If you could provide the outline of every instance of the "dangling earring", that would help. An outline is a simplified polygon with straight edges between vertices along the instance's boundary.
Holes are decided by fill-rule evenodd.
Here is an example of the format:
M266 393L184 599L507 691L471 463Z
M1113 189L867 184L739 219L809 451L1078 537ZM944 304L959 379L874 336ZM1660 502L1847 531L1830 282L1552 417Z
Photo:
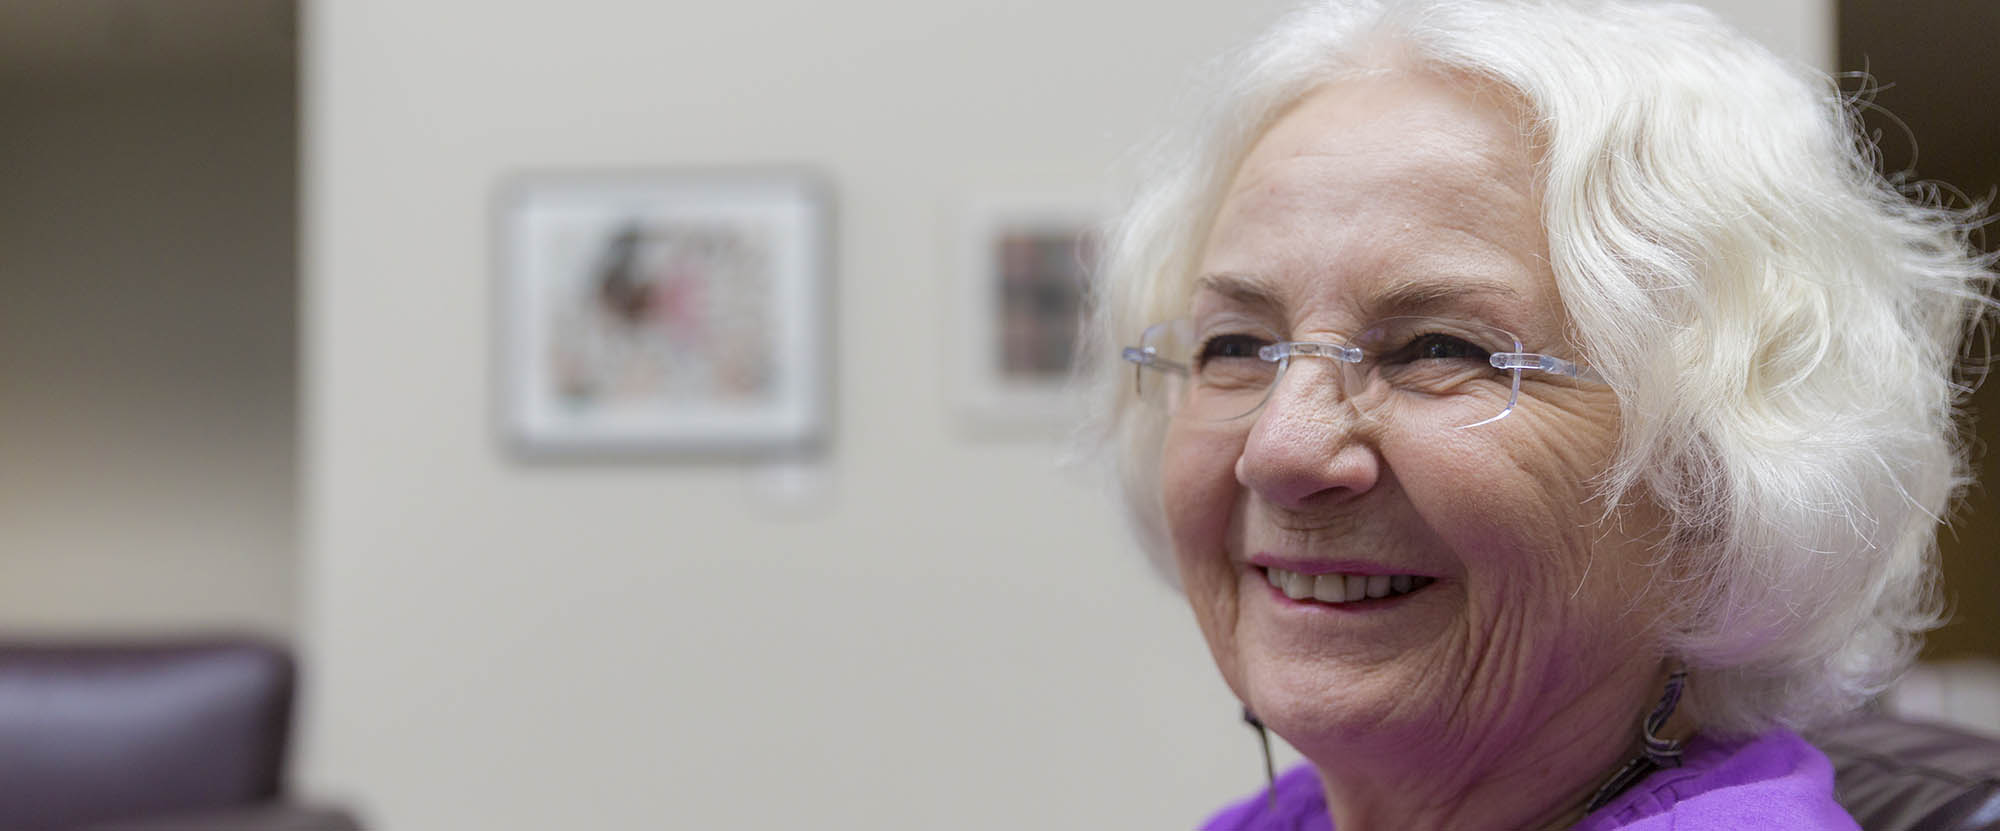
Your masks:
M1242 711L1242 719L1256 731L1260 742L1267 776L1266 803L1268 812L1275 814L1275 773L1268 730L1246 705Z
M1676 708L1685 686L1687 673L1685 669L1679 669L1669 676L1661 699L1642 724L1641 739L1644 756L1660 768L1679 768L1684 743L1676 739L1665 739L1658 736L1657 731L1663 727Z
M1602 807L1628 788L1657 769L1680 767L1683 743L1678 740L1661 738L1658 733L1676 709L1686 683L1687 671L1683 668L1672 673L1666 682L1661 699L1640 724L1641 752L1604 783L1585 807L1586 815Z

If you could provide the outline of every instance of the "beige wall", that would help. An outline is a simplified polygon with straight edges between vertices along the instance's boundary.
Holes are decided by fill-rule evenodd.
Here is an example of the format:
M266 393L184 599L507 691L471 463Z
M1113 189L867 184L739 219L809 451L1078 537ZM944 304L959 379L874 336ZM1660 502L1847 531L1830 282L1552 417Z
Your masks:
M1019 2L507 3L326 0L308 15L305 500L311 712L305 760L312 789L353 798L390 829L699 828L1180 828L1262 779L1254 749L1182 606L1148 574L1104 498L1054 470L1050 443L967 441L952 413L946 384L954 270L950 205L986 192L1104 189L1114 163L1158 124L1197 63L1265 26L1284 3ZM650 167L765 162L815 164L833 181L839 214L836 427L821 497L790 505L771 500L761 471L725 463L522 466L497 449L489 421L492 280L487 214L496 182L522 167ZM1741 2L1732 8L1790 52L1818 60L1832 53L1824 4Z
M295 624L295 99L291 58L282 53L217 67L200 61L98 63L50 47L40 63L10 54L0 78L0 341L0 631L6 634L247 630L288 638ZM28 12L10 8L7 24Z

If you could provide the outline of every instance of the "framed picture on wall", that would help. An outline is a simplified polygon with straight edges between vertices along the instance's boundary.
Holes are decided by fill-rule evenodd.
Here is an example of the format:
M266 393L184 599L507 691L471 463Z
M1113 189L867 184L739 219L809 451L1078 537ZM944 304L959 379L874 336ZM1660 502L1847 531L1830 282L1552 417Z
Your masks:
M531 454L579 455L787 453L807 448L820 441L827 427L830 218L824 188L810 175L784 171L638 173L545 173L520 176L503 186L496 208L499 312L497 354L501 428L510 444Z
M1097 259L1099 226L1105 214L1097 200L1075 195L988 196L969 205L963 232L959 324L952 336L952 352L961 356L954 375L959 381L958 402L966 421L977 430L1046 433L1066 427L1075 415L1076 395L1069 382L1079 346L1090 274Z

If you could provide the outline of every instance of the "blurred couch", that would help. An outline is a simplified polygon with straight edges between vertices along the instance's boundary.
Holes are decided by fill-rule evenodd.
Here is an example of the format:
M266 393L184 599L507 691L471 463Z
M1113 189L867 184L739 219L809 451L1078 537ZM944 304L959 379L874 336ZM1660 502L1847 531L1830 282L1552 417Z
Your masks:
M1827 754L1835 769L1837 798L1865 831L2000 831L2000 740L1953 726L1905 720L1877 713L1864 713L1849 721L1812 732L1806 737Z
M285 774L295 688L295 665L286 649L250 640L216 640L194 643L105 645L61 644L0 644L0 831L359 831L355 818L340 808L301 804L288 797Z

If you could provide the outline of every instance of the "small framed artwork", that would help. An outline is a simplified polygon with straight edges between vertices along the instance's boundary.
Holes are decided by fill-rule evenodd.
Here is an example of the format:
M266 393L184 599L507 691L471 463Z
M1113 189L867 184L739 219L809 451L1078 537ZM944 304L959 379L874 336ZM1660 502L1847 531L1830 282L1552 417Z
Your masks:
M1097 201L1079 196L1024 196L989 197L972 204L966 212L959 319L951 350L962 356L957 371L959 405L969 425L984 431L1047 433L1061 430L1073 420L1075 395L1069 384L1080 341L1090 275L1096 263L1103 212Z
M504 187L496 208L499 303L497 358L502 431L511 444L533 455L672 454L702 455L781 454L808 448L822 438L827 425L830 225L826 195L816 179L796 172L706 172L617 174L538 174L519 177Z

